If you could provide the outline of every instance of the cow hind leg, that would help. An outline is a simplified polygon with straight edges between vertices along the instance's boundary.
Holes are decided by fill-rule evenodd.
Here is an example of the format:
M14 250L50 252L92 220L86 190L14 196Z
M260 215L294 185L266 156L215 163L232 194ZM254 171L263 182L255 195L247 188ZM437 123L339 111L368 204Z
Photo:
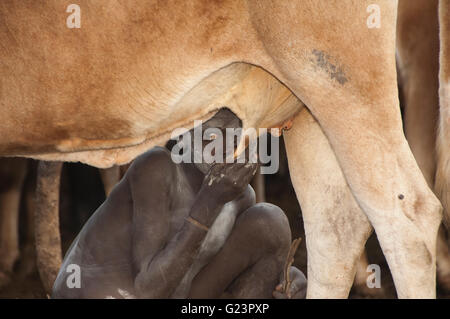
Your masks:
M392 82L392 94L379 92L373 99L378 101L368 107L362 103L353 105L351 110L347 108L354 97L341 91L339 95L331 95L332 99L337 102L332 112L322 113L329 107L316 100L319 114L318 119L330 141L349 185L359 205L364 211L375 230L392 273L399 298L434 298L436 294L436 240L438 228L441 221L441 205L428 186L416 163L402 132L398 103L395 82ZM395 74L395 66L393 62L391 71Z
M371 106L354 105L352 110L346 108L352 98L351 93L333 108L334 114L325 114L319 111L319 120L330 140L354 196L374 227L393 276L399 298L434 298L436 291L435 273L436 269L436 237L441 218L441 205L428 186L416 163L402 132L398 104L383 97L390 96L389 92L383 93L379 92L376 96L380 100ZM392 99L397 94L395 84L392 82ZM325 110L325 105L316 105ZM391 64L394 73L395 64ZM358 107L361 112L354 112ZM341 119L346 119L344 126ZM339 99L335 94L335 102Z
M368 111L366 119L361 113L351 111L341 112L347 102L351 100L350 95L332 110L339 118L346 118L346 125L341 125L340 120L332 121L325 119L322 123L353 194L359 205L364 211L375 230L391 270L399 298L434 298L436 291L436 241L438 228L441 221L441 205L428 186L415 161L401 130L400 114L392 114L387 117L398 117L398 125L389 124L389 119L383 117L378 119L376 114L371 115ZM380 105L391 105L392 109L384 109L383 113L399 112L397 105L380 101ZM287 145L288 157L295 145L303 142L299 140ZM297 192L302 187L298 180L292 179ZM290 162L296 160L289 158ZM374 105L372 109L379 107Z
M278 2L270 2L270 15L264 14L263 9L269 10L267 2L252 7L258 33L274 63L267 62L266 68L290 88L308 107L321 126L330 143L354 197L376 231L379 242L388 262L399 298L434 298L436 294L436 241L438 228L442 218L440 202L429 188L414 158L403 133L399 106L395 57L395 41L397 2L382 0L377 2L380 7L382 22L378 28L364 27L370 1L360 1L342 4L328 1L314 1L324 8L318 12L307 2L302 4ZM318 18L299 23L291 12L312 15L316 14ZM287 144L288 154L304 140L298 140ZM297 194L303 185L294 179L293 183ZM281 16L286 17L282 25L276 22Z
M293 184L297 186L296 193L301 205L304 223L308 257L308 281L307 298L347 298L355 276L357 262L363 251L366 241L372 230L367 218L358 206L347 184L328 141L318 124L306 108L295 118L292 128L284 136L287 152L290 173Z

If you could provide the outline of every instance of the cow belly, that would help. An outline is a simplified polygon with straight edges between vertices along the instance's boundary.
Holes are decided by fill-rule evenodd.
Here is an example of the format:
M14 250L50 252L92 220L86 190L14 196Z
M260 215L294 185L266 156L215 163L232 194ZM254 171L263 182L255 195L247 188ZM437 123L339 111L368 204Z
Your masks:
M195 120L206 120L212 117L217 110L225 106L232 110L243 122L245 127L260 128L278 127L298 112L302 106L299 100L291 94L289 90L270 74L260 68L243 63L234 63L210 73L206 78L197 79L192 84L176 91L176 101L161 101L158 108L142 109L135 107L138 112L118 110L108 106L103 107L101 114L93 108L91 114L83 119L82 115L78 115L79 120L71 119L72 126L56 125L63 120L41 121L36 118L39 123L29 122L29 127L34 127L37 135L30 136L27 141L33 140L32 147L28 147L18 140L21 136L19 131L20 127L0 127L0 135L4 137L0 142L0 154L8 156L23 156L41 160L80 162L100 168L126 164L144 152L157 145L164 145L171 137L173 130L183 127L189 129L193 127ZM128 128L120 137L115 136L120 130L113 124L105 126L104 123L114 123L116 114L120 114L122 120ZM60 139L54 130L63 128L67 131L67 137ZM96 128L96 134L90 134L85 127ZM21 117L20 121L26 123L27 119ZM7 116L4 123L8 123Z
M180 284L172 296L172 298L187 298L191 287L192 281L202 268L210 262L223 246L231 232L235 222L237 213L236 205L234 202L230 202L225 204L203 241L198 254L194 262L183 278Z

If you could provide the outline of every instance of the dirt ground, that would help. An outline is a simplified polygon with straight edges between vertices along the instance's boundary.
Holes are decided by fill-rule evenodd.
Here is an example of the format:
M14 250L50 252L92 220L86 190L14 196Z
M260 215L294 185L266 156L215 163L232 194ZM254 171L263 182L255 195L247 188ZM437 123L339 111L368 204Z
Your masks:
M66 164L63 170L61 190L60 212L61 216L61 229L64 253L88 218L103 201L105 197L101 181L97 169L77 164ZM302 241L295 257L295 265L306 274L306 251L304 231L300 208L290 181L284 156L282 156L279 174L265 176L267 202L277 205L283 209L287 215L291 224L292 234L294 238L302 237ZM33 261L34 256L27 256L28 263L20 260L16 266L16 272L10 284L0 290L0 298L47 298L42 286ZM375 234L369 240L366 246L368 253L369 262L380 265L382 271L381 276L383 291L374 296L360 295L352 290L349 298L395 298L396 296L392 279L386 262L379 246ZM26 227L25 213L21 212L21 219L22 239L24 236L23 231ZM450 295L439 295L440 298L450 298Z

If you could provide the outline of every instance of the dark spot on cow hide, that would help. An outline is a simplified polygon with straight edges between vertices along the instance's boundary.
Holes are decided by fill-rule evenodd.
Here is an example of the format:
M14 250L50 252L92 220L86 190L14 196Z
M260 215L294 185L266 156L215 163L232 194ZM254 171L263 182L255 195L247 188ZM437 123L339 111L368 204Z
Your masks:
M329 74L331 79L335 80L342 85L349 81L348 80L342 68L338 66L331 62L332 59L331 56L322 51L314 49L312 53L315 57L313 61L317 66L323 70L324 70Z

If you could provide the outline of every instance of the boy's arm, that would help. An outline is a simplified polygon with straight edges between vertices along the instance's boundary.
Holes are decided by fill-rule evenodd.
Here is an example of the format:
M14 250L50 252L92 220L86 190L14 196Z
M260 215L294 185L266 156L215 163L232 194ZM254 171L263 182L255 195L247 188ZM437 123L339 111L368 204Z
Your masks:
M210 227L221 210L224 204L234 199L245 190L256 170L256 166L251 164L216 164L206 177L190 211L189 220L185 220L182 228L169 242L165 247L154 256L143 260L141 269L135 280L135 287L139 297L148 298L169 298L193 262L207 233L206 229Z

